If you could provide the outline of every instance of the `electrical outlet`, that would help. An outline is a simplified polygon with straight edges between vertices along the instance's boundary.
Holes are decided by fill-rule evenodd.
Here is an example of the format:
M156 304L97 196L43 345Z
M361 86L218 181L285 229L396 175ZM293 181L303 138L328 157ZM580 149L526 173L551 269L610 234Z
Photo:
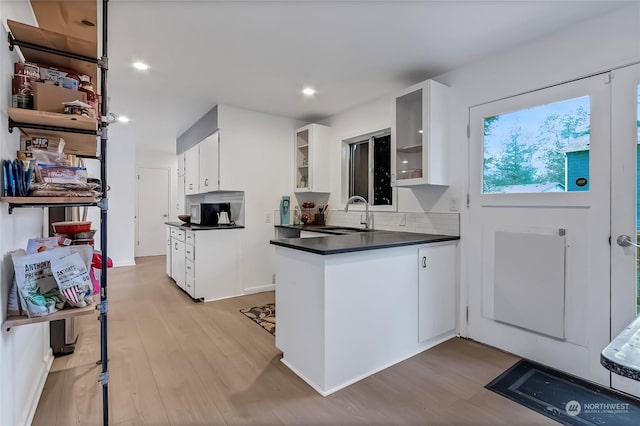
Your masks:
M399 225L400 226L406 226L406 214L402 213L404 214L400 214Z
M266 212L268 213L265 213L265 223L271 223L271 216L270 212Z
M449 204L449 210L452 211L458 211L458 199L456 198L451 198Z

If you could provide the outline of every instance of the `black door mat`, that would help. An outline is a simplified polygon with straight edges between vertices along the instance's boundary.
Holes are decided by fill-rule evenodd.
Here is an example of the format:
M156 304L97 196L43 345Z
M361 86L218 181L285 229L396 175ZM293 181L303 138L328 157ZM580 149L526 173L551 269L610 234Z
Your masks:
M640 425L640 400L633 398L582 380L564 373L527 360L521 360L484 387L488 389L546 416L566 425L595 425L636 426Z

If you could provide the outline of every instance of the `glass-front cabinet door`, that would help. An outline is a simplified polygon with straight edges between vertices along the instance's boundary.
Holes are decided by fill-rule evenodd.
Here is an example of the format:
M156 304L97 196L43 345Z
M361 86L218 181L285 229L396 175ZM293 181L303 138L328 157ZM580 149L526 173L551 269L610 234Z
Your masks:
M423 101L423 88L417 90L396 98L396 168L398 184L409 179L421 179L423 176Z
M310 126L306 126L296 131L296 146L295 150L296 178L295 184L296 190L308 190L310 187L310 176L309 172L310 156Z
M445 135L447 122L447 104L446 99L447 87L432 80L428 80L405 90L396 96L393 105L393 112L392 153L394 157L392 163L395 170L392 174L392 184L396 186L430 185L446 185Z

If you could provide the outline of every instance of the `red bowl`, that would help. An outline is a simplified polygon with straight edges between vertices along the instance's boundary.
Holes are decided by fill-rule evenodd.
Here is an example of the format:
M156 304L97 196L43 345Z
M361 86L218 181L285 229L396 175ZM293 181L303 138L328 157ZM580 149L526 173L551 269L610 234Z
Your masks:
M83 232L87 232L91 230L91 226L92 222L88 221L87 222L75 221L70 221L66 222L56 222L51 225L55 233L68 234L73 234Z

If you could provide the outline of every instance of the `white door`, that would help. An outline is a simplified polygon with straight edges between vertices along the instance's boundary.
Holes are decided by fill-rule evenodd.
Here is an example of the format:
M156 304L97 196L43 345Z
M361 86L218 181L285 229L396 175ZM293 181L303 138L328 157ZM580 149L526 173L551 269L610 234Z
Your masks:
M611 339L615 338L637 315L638 298L637 289L638 277L637 249L632 246L623 248L615 242L620 235L627 235L636 243L639 227L637 212L637 172L638 144L640 140L640 64L613 71L612 86L612 181L611 207L612 217L611 234L612 238L611 255ZM640 398L640 382L624 378L612 373L611 378L611 386Z
M169 185L169 169L138 168L138 207L137 222L138 238L136 248L136 257L165 255L165 222L168 221L170 186Z
M462 278L468 292L468 337L609 387L610 375L599 363L600 353L609 341L610 292L610 83L606 74L553 87L470 108L470 155L469 206L463 253L467 267Z

